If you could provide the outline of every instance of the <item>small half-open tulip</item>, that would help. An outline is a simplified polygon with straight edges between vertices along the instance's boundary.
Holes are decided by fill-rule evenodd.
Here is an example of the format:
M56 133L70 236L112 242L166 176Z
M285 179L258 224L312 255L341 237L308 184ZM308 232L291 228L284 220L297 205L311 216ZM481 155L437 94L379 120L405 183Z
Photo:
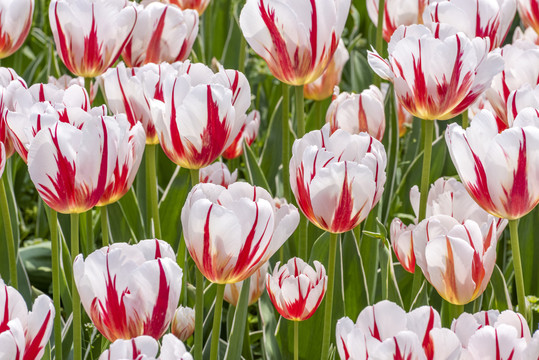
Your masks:
M193 333L195 329L195 313L194 309L187 307L180 306L176 311L172 320L171 327L171 331L176 337L182 341L186 341Z
M208 166L199 170L199 183L210 183L220 185L226 188L237 180L237 168L231 174L226 164L221 162L216 162Z
M263 293L266 288L266 276L268 273L269 264L267 262L257 270L254 274L250 276L250 285L249 290L248 305L251 305L257 301ZM239 282L226 284L224 295L224 300L234 306L237 306L240 296L244 281Z
M392 35L399 26L404 25L422 24L422 15L426 6L429 4L429 0L386 0L384 4L383 27L383 37L385 41L389 43ZM378 26L378 22L379 0L367 0L366 3L368 14L375 26Z
M73 265L73 274L82 304L96 327L111 343L118 339L130 339L142 335L147 335L157 339L161 338L169 326L177 306L181 290L182 269L175 262L176 257L170 245L161 240L144 240L135 245L124 243L117 243L92 252L85 260L81 254L77 256Z

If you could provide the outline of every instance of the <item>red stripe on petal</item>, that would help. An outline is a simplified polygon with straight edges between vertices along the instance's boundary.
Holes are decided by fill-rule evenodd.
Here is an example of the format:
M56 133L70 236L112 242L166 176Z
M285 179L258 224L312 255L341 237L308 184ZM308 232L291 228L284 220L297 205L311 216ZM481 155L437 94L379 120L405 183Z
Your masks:
M167 329L170 322L169 318L167 322L167 315L170 292L170 286L160 259L157 259L159 268L159 288L154 308L152 309L151 316L144 324L144 334L159 340Z
M166 6L163 11L158 21L156 28L155 28L149 41L144 62L144 64L149 63L160 63L161 60L160 55L161 41L164 28L166 15L169 6Z
M52 319L51 309L49 310L39 330L32 339L27 339L25 349L23 356L23 360L33 360L38 359L38 355L40 351L44 348L46 344L48 339L44 339L47 329Z

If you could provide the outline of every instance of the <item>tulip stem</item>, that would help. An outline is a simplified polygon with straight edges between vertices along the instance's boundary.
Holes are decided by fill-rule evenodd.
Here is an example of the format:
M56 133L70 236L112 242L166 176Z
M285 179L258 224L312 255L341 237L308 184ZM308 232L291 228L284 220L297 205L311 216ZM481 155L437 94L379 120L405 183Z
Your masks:
M465 110L462 114L462 128L465 129L467 128L469 124L468 111L469 110Z
M80 297L76 287L75 277L73 273L72 280L72 300L73 322L73 360L82 360L82 355L81 320ZM71 213L71 266L73 266L74 261L79 252L79 213Z
M527 319L527 308L526 303L524 283L521 260L519 243L518 230L518 219L515 220L509 220L511 243L512 256L515 275L515 284L517 292L518 305L518 309L521 314Z
M203 330L204 308L204 278L202 274L198 268L195 270L196 274L196 288L195 311L195 322L194 345L194 359L202 359L203 341Z
M298 360L299 358L299 321L294 321L294 360Z
M377 51L379 55L383 56L382 51L383 53L383 28L385 8L385 0L378 0L378 16L376 34L375 50ZM378 87L380 86L381 82L381 77L375 76L373 80L373 84Z
M324 319L323 338L322 347L321 360L327 360L329 352L331 330L333 329L332 321L333 299L334 288L335 268L336 258L337 252L338 234L330 233L329 247L328 275L328 282L325 300L325 312Z
M244 73L245 67L246 53L246 49L247 45L245 37L244 37L242 33L241 37L239 53L239 58L238 71L242 73Z
M55 311L54 326L55 354L55 359L62 360L62 339L61 316L61 301L60 278L60 260L59 258L60 252L58 235L57 212L50 208L48 212L49 216L49 224L52 259L52 275L53 295L53 299Z
M297 139L302 138L305 134L305 127L304 104L304 85L295 86L295 107L297 123Z
M429 187L430 172L432 151L433 132L434 126L434 120L423 120L424 128L424 132L423 136L424 142L423 163L421 179L420 190L420 205L418 217L418 223L425 219L426 214L427 202Z
M322 101L315 101L314 104L314 116L315 122L317 127L322 128L325 124L325 118L322 114Z
M158 239L161 239L161 232L159 215L158 200L157 180L156 165L156 152L157 144L147 144L146 147L146 180L148 184L149 197L150 203L149 210L151 214L151 220L149 225L151 230L153 224L153 234L150 229L150 236L153 236Z
M18 288L17 273L17 257L16 253L15 240L12 227L6 190L6 185L3 177L0 177L0 204L6 238L7 244L9 263L10 285L16 289Z
M290 142L289 119L289 87L286 83L282 83L282 151L282 169L283 195L287 201L290 199L290 179L289 173L290 151Z
M100 216L101 221L102 239L102 247L109 246L109 231L108 214L107 207L106 205L101 207Z
M221 322L221 318L223 303L224 293L226 284L217 284L217 290L214 314L214 318L212 332L211 343L210 360L218 360L218 347L219 343Z

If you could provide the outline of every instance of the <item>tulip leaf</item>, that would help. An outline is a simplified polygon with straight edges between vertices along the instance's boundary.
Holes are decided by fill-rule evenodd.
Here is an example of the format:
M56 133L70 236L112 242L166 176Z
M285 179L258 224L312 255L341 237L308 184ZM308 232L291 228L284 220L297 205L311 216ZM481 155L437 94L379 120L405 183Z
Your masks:
M120 208L124 218L128 225L132 235L136 241L140 240L145 238L145 234L144 223L141 213L137 197L135 193L133 187L117 202ZM116 219L109 216L109 221L112 227L113 220L112 222L110 219Z
M494 299L497 309L501 311L508 309L512 309L511 299L509 293L505 279L501 270L496 263L492 274L490 284L493 290L494 294Z
M172 245L174 249L177 249L180 239L181 229L181 212L188 194L191 188L189 171L186 169L182 169L178 166L174 172L164 191L159 204L159 209L162 237L165 241Z
M242 286L239 299L234 314L234 320L233 320L231 333L229 339L229 345L226 351L224 360L233 360L238 359L241 355L244 340L245 328L247 326L247 313L250 288L250 277L249 279L244 280ZM230 312L232 307L228 307Z
M263 332L262 350L266 360L277 359L283 359L275 334L277 323L275 316L275 311L267 292L264 292L258 302L259 313L261 320Z
M260 186L267 190L271 195L271 191L267 181L260 167L255 155L249 146L244 145L245 163L246 165L250 183L256 186Z

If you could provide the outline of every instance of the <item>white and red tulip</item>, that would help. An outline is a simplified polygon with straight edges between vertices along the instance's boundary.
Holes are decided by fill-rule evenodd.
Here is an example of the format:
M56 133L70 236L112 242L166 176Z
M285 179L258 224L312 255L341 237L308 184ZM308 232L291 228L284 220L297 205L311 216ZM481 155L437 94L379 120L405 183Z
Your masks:
M470 337L467 348L463 350L462 358L466 360L501 359L524 359L523 354L526 347L526 343L525 339L519 337L517 331L514 327L503 324L497 327L486 326L479 329Z
M90 77L95 77L105 72L118 58L123 48L131 36L137 19L136 8L125 0L52 0L49 7L49 18L58 54L68 69L77 76Z
M343 92L339 94L334 98L327 111L326 116L326 122L330 123L332 133L338 129L342 129L352 134L358 134L361 132L366 132L377 140L382 141L385 129L384 97L380 89L373 85L359 94Z
M442 23L451 25L459 31L463 32L471 39L477 37L484 38L488 38L490 42L490 51L502 45L509 30L516 12L516 0L478 0L474 1L464 0L440 0L432 1L426 8L423 14L423 23L426 25L433 23Z
M7 286L0 278L0 358L4 359L25 360L39 360L43 355L51 334L55 312L51 299L45 295L41 295L35 300L31 312L28 311L25 301L19 292L11 286Z
M172 320L171 327L171 331L176 337L182 341L186 341L193 333L195 329L195 313L194 309L187 307L180 306L176 311Z
M178 7L183 10L192 9L197 11L200 16L203 13L209 4L210 0L142 0L142 4L146 5L155 2L162 2L162 3L174 5Z
M34 8L34 0L6 0L1 2L0 7L0 59L5 58L12 54L21 47L29 33L31 27Z
M182 269L175 262L176 257L170 245L161 240L144 240L135 245L129 245L125 243L118 243L95 251L84 259L82 255L77 256L73 265L73 273L83 306L98 330L111 342L120 339L131 339L141 335L147 335L157 339L161 338L171 323L178 303L181 290Z
M247 146L250 146L255 140L258 134L259 129L260 125L260 112L256 110L252 110L245 118L244 122L240 131L230 146L223 152L223 157L227 159L231 159L235 158L239 156L243 153L243 147L244 141Z
M495 216L511 220L520 218L532 210L539 202L539 184L536 178L539 171L539 164L536 157L537 147L539 143L539 115L536 109L528 108L520 112L513 123L512 127L499 133L494 115L487 111L483 111L473 119L471 126L465 130L456 124L451 124L446 131L446 141L454 164L463 183L474 200L485 210Z
M227 165L221 162L216 162L208 166L199 170L199 183L210 183L222 186L226 188L237 180L237 169L230 173Z
M539 5L536 0L517 0L517 5L518 11L520 18L525 26L533 28L535 32L539 34Z
M389 58L385 60L376 52L368 52L369 64L378 75L394 84L396 95L402 105L413 115L426 120L444 120L452 118L466 110L490 85L492 78L503 69L503 61L498 53L489 52L489 41L477 37L471 41L467 36L444 24L433 24L431 28L422 25L402 26L398 28L392 37L388 47Z
M170 63L187 60L198 33L199 19L198 13L194 10L181 10L174 6L155 2L145 6L137 5L137 21L131 38L126 44L122 52L122 57L128 67L139 67L145 64L166 62Z
M8 111L15 111L15 102L17 98L16 94L20 88L27 88L26 82L20 77L17 74L13 69L0 67L0 142L4 142L7 157L11 157L15 151L13 143L9 132L6 118Z
M167 334L163 338L159 356L157 356L159 345L155 339L149 336L140 336L127 340L119 339L113 342L108 349L103 352L99 358L99 360L181 360L193 360L191 354L186 350L185 345L171 334Z
M321 101L329 97L333 94L335 86L338 86L341 80L343 69L349 58L349 53L341 39L330 63L322 75L314 81L305 85L304 88L304 98Z
M266 276L268 272L269 265L267 262L259 268L254 274L250 276L250 283L249 292L248 305L251 305L257 301L263 293L266 288ZM234 306L237 306L240 296L243 285L243 281L239 282L226 284L224 295L224 300Z
M290 85L303 85L314 81L320 77L330 62L337 48L350 8L350 0L333 0L329 1L315 0L299 0L292 3L278 0L248 0L242 10L240 16L240 27L246 40L256 53L264 59L273 75L279 80Z
M295 321L301 321L309 319L315 312L321 303L326 291L328 278L324 267L319 261L314 261L314 269L302 260L298 258L293 258L281 267L279 262L277 263L272 274L267 274L266 279L266 287L270 298L273 304L278 311L284 318Z
M340 129L330 135L330 127L327 123L321 130L312 131L294 142L290 164L290 180L291 188L299 206L307 218L314 224L324 230L334 233L341 233L351 230L364 220L379 200L382 194L386 178L385 170L386 164L386 155L383 145L377 140L366 133L352 134Z
M230 184L228 188L212 184L197 184L191 191L182 210L181 218L187 248L197 267L207 279L215 283L222 284L238 282L246 279L261 267L281 246L294 231L299 223L299 213L293 205L283 204L277 209L274 201L266 190L241 182Z

